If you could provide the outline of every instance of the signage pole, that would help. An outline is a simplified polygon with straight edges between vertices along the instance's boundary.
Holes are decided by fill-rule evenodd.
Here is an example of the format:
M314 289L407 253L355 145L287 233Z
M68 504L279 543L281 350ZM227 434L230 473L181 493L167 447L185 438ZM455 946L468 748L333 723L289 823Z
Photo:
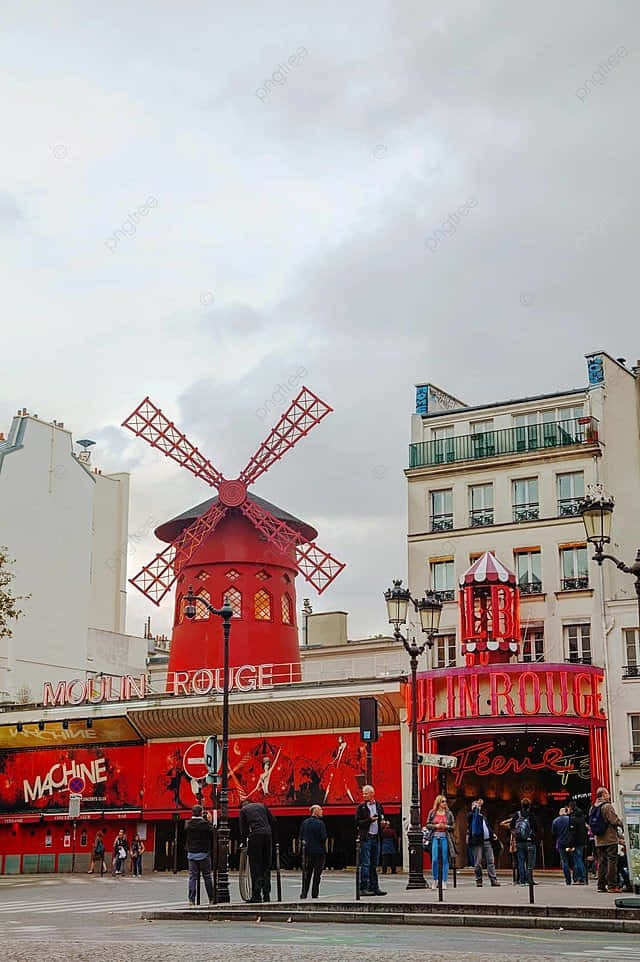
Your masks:
M73 874L75 871L76 844L76 833L77 823L75 819L73 821L72 844L72 860L71 873Z
M373 779L372 770L372 744L369 740L366 744L366 774L367 784L371 784Z

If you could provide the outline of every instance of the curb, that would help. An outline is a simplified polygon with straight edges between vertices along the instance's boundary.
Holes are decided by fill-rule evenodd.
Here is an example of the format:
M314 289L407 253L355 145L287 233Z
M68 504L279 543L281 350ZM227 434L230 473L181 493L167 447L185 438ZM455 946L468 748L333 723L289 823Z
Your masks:
M640 910L615 908L596 909L544 906L473 906L449 903L445 905L403 904L389 905L383 909L377 904L370 908L340 903L326 903L317 906L301 908L298 902L253 908L243 905L235 905L178 910L159 910L143 912L141 918L148 921L202 921L219 922L242 921L255 922L258 918L283 922L348 923L382 925L428 925L585 931L597 931L640 934Z

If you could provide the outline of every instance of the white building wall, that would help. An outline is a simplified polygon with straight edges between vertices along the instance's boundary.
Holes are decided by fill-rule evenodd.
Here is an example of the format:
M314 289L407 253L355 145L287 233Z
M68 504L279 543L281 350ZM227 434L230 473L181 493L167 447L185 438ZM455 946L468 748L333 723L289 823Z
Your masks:
M89 624L94 628L114 632L125 632L126 622L127 549L129 490L129 475L125 473L107 475L94 475L95 483L91 569L91 590L89 606Z

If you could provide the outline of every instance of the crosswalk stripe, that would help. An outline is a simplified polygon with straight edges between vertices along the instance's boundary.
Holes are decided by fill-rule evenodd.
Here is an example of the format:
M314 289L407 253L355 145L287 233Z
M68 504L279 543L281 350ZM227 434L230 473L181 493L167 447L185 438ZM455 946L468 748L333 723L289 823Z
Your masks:
M80 903L76 902L72 903L59 902L55 903L45 903L5 904L0 907L0 915L8 915L28 910L32 914L38 914L56 912L69 912L74 913L125 908L132 910L150 908L174 908L182 905L183 901L175 902L122 900L120 901L101 901Z

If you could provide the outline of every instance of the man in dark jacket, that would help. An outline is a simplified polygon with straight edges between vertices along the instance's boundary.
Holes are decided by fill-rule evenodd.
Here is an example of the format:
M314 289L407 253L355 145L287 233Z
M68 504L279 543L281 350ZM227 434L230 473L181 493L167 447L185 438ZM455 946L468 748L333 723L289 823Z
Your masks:
M526 797L522 797L519 811L512 816L510 826L515 835L519 885L525 885L529 884L529 871L535 869L536 859L537 823L531 807L530 800Z
M270 902L271 881L270 877L272 858L272 840L276 830L276 823L269 809L263 803L242 801L240 811L239 827L241 839L247 839L247 851L249 862L252 885L252 895L249 901L253 903Z
M573 853L573 848L572 844L570 818L567 808L561 808L557 817L553 820L551 829L552 833L560 859L562 868L567 886L572 883L572 877L571 864Z
M213 828L211 824L203 815L202 805L197 804L192 807L192 818L187 821L185 828L185 845L187 853L189 871L188 890L188 898L190 906L195 906L198 878L202 876L210 904L214 904L214 897L211 870L211 854L213 834Z
M589 813L589 824L594 835L598 862L598 892L618 893L622 891L618 882L618 828L622 828L622 822L611 803L610 794L604 786L597 789L595 802ZM602 831L596 831L594 819L600 819Z
M301 898L306 899L311 882L311 898L318 898L321 874L325 864L326 856L327 830L322 818L323 812L321 805L313 805L310 810L310 817L304 820L300 829L299 838L302 848L302 887Z
M586 820L583 812L573 799L568 805L570 824L570 842L574 850L573 855L573 880L574 884L582 885L586 884L587 879L586 874L586 868L584 857L587 840Z
M363 801L356 810L356 821L360 843L360 894L365 895L381 896L387 893L380 890L378 882L377 869L380 853L380 829L384 816L383 806L375 798L375 789L369 785L365 785L362 790Z
M484 800L480 798L472 804L471 810L467 816L467 844L471 847L474 861L474 868L477 886L481 887L483 883L482 870L482 860L484 856L491 885L495 887L500 885L497 879L492 843L497 837L483 811Z

